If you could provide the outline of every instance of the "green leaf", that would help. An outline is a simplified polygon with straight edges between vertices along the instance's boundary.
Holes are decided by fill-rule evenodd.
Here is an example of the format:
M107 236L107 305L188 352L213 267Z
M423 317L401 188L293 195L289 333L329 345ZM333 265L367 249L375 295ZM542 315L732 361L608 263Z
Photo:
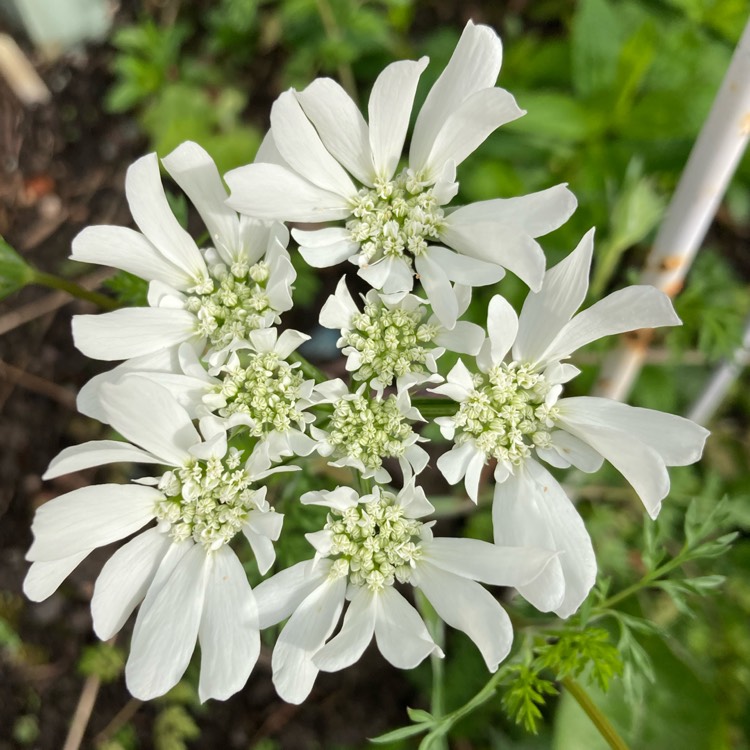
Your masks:
M34 271L23 259L4 239L0 236L0 300L21 289L34 280Z
M423 724L416 724L409 726L403 727L369 739L369 741L375 744L384 744L400 740L417 735L428 730L431 725Z
M597 123L594 116L568 94L549 91L539 91L535 92L516 92L517 102L527 110L527 114L504 127L504 131L514 131L527 135L541 137L558 143L569 144L578 143L586 139L591 131L596 129Z
M408 707L406 708L407 714L412 721L416 723L434 723L434 717L428 712L424 710L420 709L415 709Z
M621 25L611 5L605 0L582 0L578 4L571 31L572 53L572 77L575 90L582 96L588 98L595 94L612 90L616 80L618 58L622 42L622 32Z

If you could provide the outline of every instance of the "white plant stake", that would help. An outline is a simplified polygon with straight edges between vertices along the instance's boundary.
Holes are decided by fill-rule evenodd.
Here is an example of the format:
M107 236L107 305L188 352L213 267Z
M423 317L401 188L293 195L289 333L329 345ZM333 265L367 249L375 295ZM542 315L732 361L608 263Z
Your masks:
M659 230L641 276L640 283L652 285L673 297L680 291L687 273L744 151L750 135L750 20L740 40L713 106L697 140ZM605 359L594 394L622 401L626 398L642 366L650 339L650 333L640 331L638 337L625 340Z

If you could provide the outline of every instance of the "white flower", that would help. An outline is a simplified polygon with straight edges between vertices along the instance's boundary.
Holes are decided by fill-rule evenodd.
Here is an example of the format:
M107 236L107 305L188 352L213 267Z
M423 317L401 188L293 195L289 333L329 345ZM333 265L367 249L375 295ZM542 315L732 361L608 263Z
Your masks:
M266 490L254 484L272 472L263 457L252 454L247 461L234 449L227 450L225 435L218 433L204 442L186 413L162 387L133 375L119 384L103 386L103 404L113 428L133 442L94 441L68 448L53 460L44 478L118 461L158 464L173 467L159 476L128 485L110 484L80 488L54 499L38 509L32 527L35 539L26 557L33 562L23 586L27 596L36 602L47 598L92 550L127 537L155 519L158 525L138 534L110 557L97 580L92 601L93 628L100 638L109 639L117 632L140 602L126 670L127 687L134 696L146 700L165 693L178 682L189 662L198 638L201 648L200 698L225 698L243 687L256 661L260 648L256 604L243 567L228 543L240 530L250 542L261 572L268 571L275 558L273 542L280 534L282 519L265 501Z
M271 225L241 217L224 204L227 194L217 170L209 155L195 143L185 142L163 160L166 169L195 205L209 232L211 246L200 249L175 218L166 199L155 153L142 157L127 170L126 194L134 220L143 233L117 226L97 226L86 228L74 239L72 259L112 266L129 272L149 281L148 307L123 309L100 315L75 316L72 322L75 344L86 356L107 360L124 360L140 357L161 359L183 342L189 342L201 353L206 346L222 348L237 337L245 338L251 330L278 324L280 314L292 307L290 286L296 276L287 253L288 231L280 224Z
M444 436L455 441L453 449L439 458L438 467L452 485L464 479L467 492L476 502L481 469L490 458L496 460L493 513L495 541L502 544L532 544L564 551L544 576L562 572L566 589L564 602L557 607L541 580L520 592L540 609L566 617L577 609L595 581L596 564L590 540L580 517L561 488L537 459L562 468L572 465L585 472L594 472L606 458L632 484L652 519L656 517L670 484L666 467L690 464L699 460L708 431L687 419L594 397L560 398L562 386L580 372L573 365L563 363L576 349L602 337L637 329L680 324L667 295L650 286L633 286L617 291L575 315L586 294L593 247L593 229L567 258L546 273L542 290L528 295L519 318L503 297L493 297L488 311L488 339L476 361L481 374L472 375L460 360L449 374L446 383L433 389L461 403L456 416L438 419Z
M435 510L412 480L396 495L376 485L372 494L360 497L350 488L305 493L301 502L330 508L325 528L306 536L316 549L315 559L297 564L265 580L255 590L261 628L289 619L278 638L272 657L273 681L280 696L288 702L301 703L309 693L319 670L338 671L356 662L374 636L381 653L394 667L412 669L431 653L443 654L430 636L420 615L394 587L396 581L420 588L444 622L466 633L477 645L489 669L494 672L510 650L513 635L510 620L498 602L478 582L514 587L532 582L555 556L546 550L497 546L473 539L433 538L429 524L417 520ZM339 633L330 640L347 598L350 602Z
M292 232L306 261L316 267L330 266L348 259L360 266L358 274L372 286L387 293L410 291L417 273L435 313L449 329L459 316L450 281L474 287L498 282L507 267L537 290L544 270L544 254L534 239L560 226L574 211L576 200L563 184L530 196L486 201L455 209L444 208L457 194L456 167L498 127L524 114L507 91L495 87L502 60L502 44L492 28L468 23L449 63L428 94L416 120L406 167L398 171L418 80L428 60L394 62L381 73L374 85L368 105L369 125L345 91L331 79L318 79L301 92L291 90L281 95L271 110L271 130L253 164L231 171L225 176L232 193L228 204L243 213L263 219L316 223L345 219L345 226Z
M319 321L323 327L342 330L337 344L347 358L346 368L356 380L368 382L381 398L385 388L391 386L395 379L398 392L427 383L441 382L443 378L438 374L436 361L446 350L477 355L485 338L482 328L470 322L458 321L453 329L448 331L434 315L429 315L425 300L415 295L404 293L385 295L372 290L363 298L364 310L360 311L347 288L345 277L341 278L334 294L329 297L321 310ZM469 305L471 294L470 287L458 287L455 294L459 301L458 314L463 314Z
M397 458L405 481L414 474L419 474L425 467L429 458L427 452L416 443L425 441L412 428L412 421L426 421L411 403L407 390L380 400L365 395L366 384L362 384L355 393L351 393L342 380L337 379L314 386L314 399L316 404L333 404L333 411L325 430L312 425L310 429L312 437L318 441L316 448L320 455L333 458L328 463L333 466L349 466L359 470L364 478L374 477L380 483L390 482L392 475L382 466L383 458Z

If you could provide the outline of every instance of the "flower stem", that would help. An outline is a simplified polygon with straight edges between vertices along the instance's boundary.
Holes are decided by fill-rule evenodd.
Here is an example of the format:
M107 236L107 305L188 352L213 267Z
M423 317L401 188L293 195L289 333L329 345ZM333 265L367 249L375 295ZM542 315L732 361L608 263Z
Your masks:
M412 399L412 406L416 407L424 417L453 416L458 410L459 404L451 399L436 397L417 397Z
M568 691L587 715L599 732L602 737L613 750L628 750L628 747L607 718L595 704L591 698L581 685L569 676L562 678L562 684Z
M88 301L93 303L104 310L114 310L120 307L117 301L104 295L86 289L75 282L50 274L40 271L36 269L32 269L33 273L32 283L63 291L76 298Z
M306 377L315 380L316 383L322 383L331 379L296 351L290 354L287 359L292 363L299 363L301 370Z

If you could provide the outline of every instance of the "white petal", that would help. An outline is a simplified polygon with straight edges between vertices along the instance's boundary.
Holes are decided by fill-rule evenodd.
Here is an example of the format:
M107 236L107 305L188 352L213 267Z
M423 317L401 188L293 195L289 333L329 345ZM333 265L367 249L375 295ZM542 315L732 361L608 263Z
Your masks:
M575 426L592 425L619 430L628 434L634 439L644 443L659 454L667 466L682 466L692 464L700 459L705 441L710 433L704 428L685 418L655 410L631 406L607 399L590 397L562 398L558 403L566 426L571 425Z
M124 270L149 281L157 279L175 288L184 289L194 284L194 280L187 271L166 259L143 235L129 228L113 226L91 226L79 233L73 241L71 259L83 262L105 265Z
M565 430L554 430L551 434L552 449L560 455L566 462L566 466L571 465L587 473L592 473L599 470L603 462L602 456L594 449Z
M369 644L373 636L379 603L379 594L374 594L365 586L361 586L354 595L345 615L342 627L338 634L319 650L313 657L313 662L318 669L329 672L338 671L356 663Z
M313 125L305 114L293 91L288 91L281 94L273 105L271 112L271 126L275 143L280 153L289 166L305 179L322 189L348 199L356 196L357 190L348 175L332 155L327 151Z
M91 441L66 448L53 459L42 478L48 480L73 472L109 463L123 461L135 463L162 463L162 460L127 443L111 440Z
M259 624L262 630L287 618L313 590L319 586L327 576L331 562L322 561L316 565L315 561L309 560L294 565L261 582L254 590L255 599L259 615Z
M258 658L260 647L257 610L253 594L242 565L233 551L226 545L208 555L208 571L203 611L198 634L201 650L199 697L202 702L210 698L224 701L244 686Z
M373 264L360 267L357 274L374 288L381 290L386 294L390 294L402 292L409 292L413 287L414 277L411 267L404 258L396 257L387 257Z
M526 585L517 587L520 593L538 609L545 611L554 610L560 617L567 617L578 609L595 582L597 567L591 541L580 516L559 484L544 468L534 461L530 461L503 483L496 486L493 504L493 522L495 543L501 545L526 545L550 548L560 552L560 556L549 565L538 578Z
M583 346L602 337L644 328L679 325L680 320L674 311L671 300L665 293L651 286L639 285L630 287L614 292L577 315L563 327L542 355L545 360L563 359Z
M33 562L28 571L23 583L23 592L31 601L40 602L52 595L64 580L80 563L90 552L89 549L67 557L43 562Z
M321 648L336 626L343 607L346 584L346 577L340 577L333 581L326 580L303 601L292 615L279 636L272 657L273 681L280 698L290 703L299 704L309 695L319 670L314 664L312 659L315 653Z
M227 173L224 177L232 192L227 204L236 211L264 220L319 222L347 218L352 212L347 200L340 195L323 189L313 184L289 169L276 164L258 163L237 168Z
M500 605L480 584L437 568L427 562L418 562L419 586L439 615L448 625L464 632L472 639L479 649L489 670L494 672L500 663L509 653L513 638L512 626L508 616Z
M306 263L315 268L323 268L335 265L346 260L358 251L359 245L351 240L347 239L325 246L310 248L300 244L299 251Z
M520 327L518 338L513 350L514 358L534 363L540 360L545 350L578 309L586 295L593 248L594 229L586 233L574 251L546 273L541 291L528 294L519 317Z
M491 345L491 351L493 364L497 365L502 362L514 343L518 330L519 320L512 306L501 295L494 295L489 304L487 328Z
M155 528L148 530L137 536L114 553L104 566L96 582L91 604L94 631L100 639L107 640L117 633L138 604L142 601L171 542L170 537Z
M104 383L101 388L103 408L111 425L122 435L173 466L180 466L190 459L190 449L202 441L188 413L174 400L166 389L145 378L133 374L124 377L118 384Z
M421 282L435 315L446 328L451 329L455 326L458 315L458 303L448 276L437 258L433 260L429 247L426 253L415 258L415 266Z
M535 580L556 556L553 551L528 545L518 546L499 546L475 539L442 537L437 537L423 543L424 559L441 569L462 577L490 584L518 588Z
M437 461L437 467L449 484L454 485L460 482L464 477L471 461L478 452L476 446L471 442L468 441L459 446L455 446L449 451L441 455Z
M494 86L501 66L502 58L502 44L493 30L486 26L476 26L469 20L448 64L430 91L420 111L415 124L409 158L410 167L419 172L425 165L436 138L444 123L466 98L476 91Z
M207 268L199 249L188 233L182 228L169 207L162 184L156 154L152 153L139 159L128 168L125 184L128 203L135 222L146 237L159 251L162 255L178 267L183 269L196 281L207 277Z
M148 354L185 342L196 334L196 317L186 310L157 308L128 308L97 315L77 315L73 317L72 324L74 342L77 348L88 357L105 360L121 360Z
M483 329L476 324L459 320L451 331L441 331L434 337L434 343L450 351L461 354L475 355L479 352L485 337Z
M513 227L532 237L542 236L561 226L572 214L576 207L576 199L564 183L548 189L522 196L502 199L494 199L476 202L459 208L450 214L452 223L464 225L493 222L504 226Z
M499 88L487 88L474 92L449 114L436 134L434 142L423 167L427 175L437 175L446 163L451 161L457 166L484 142L489 135L502 125L521 117L525 112L518 107L514 98L509 92Z
M60 496L42 505L36 512L32 526L34 540L27 554L27 559L33 561L50 561L72 556L123 538L136 531L153 519L155 503L164 496L154 488L135 485L104 484L81 488Z
M401 61L390 64L380 73L373 86L368 104L369 130L369 138L375 175L383 180L391 180L400 160L407 131L418 80L429 60L424 57L417 61Z
M133 696L142 700L149 700L164 694L178 682L188 665L194 650L204 606L208 569L206 552L201 545L193 545L191 549L182 557L164 584L158 589L150 588L140 609L131 642L130 655L126 665L125 676L128 689Z
M210 234L211 242L226 261L238 260L241 245L239 235L239 220L236 213L226 205L227 193L213 159L204 149L194 142L186 141L161 160L165 167L174 180L187 195L198 211ZM227 251L231 258L225 257L221 250Z
M350 231L343 227L326 227L326 228L308 231L297 229L292 229L292 236L298 244L309 249L314 249L327 247L350 239L351 235Z
M344 276L339 280L334 294L329 296L321 309L319 319L319 324L327 328L339 330L350 328L352 317L358 313L359 311L350 293L346 284L346 277Z
M469 287L484 286L496 283L502 279L505 274L504 269L498 264L477 259L466 255L462 255L440 246L431 246L429 250L431 258L441 266L450 280ZM460 315L466 308L458 311Z
M379 608L375 625L375 634L377 645L383 657L394 666L401 669L412 669L424 660L429 655L435 651L442 657L442 652L432 639L420 615L394 587L386 587L379 594Z
M243 532L250 545L261 575L265 575L271 567L275 561L276 555L274 544L269 538L255 532L251 529L244 527Z
M367 124L353 100L339 84L328 78L318 78L303 91L295 94L305 113L317 130L320 139L329 153L362 183L369 186L373 185L374 172L370 148Z

